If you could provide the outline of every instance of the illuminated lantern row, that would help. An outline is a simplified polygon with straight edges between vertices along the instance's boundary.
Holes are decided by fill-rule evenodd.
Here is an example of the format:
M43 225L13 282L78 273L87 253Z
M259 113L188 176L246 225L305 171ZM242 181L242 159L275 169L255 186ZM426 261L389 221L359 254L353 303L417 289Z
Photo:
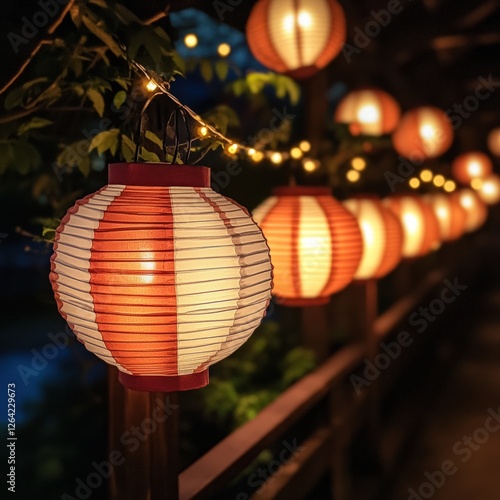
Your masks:
M259 0L254 6L250 14L246 28L246 34L250 50L257 60L270 69L279 73L283 73L297 79L308 78L329 63L340 51L345 41L346 33L346 23L344 13L340 5L335 0Z
M483 202L489 205L497 204L500 200L500 178L496 175L490 175L490 176L482 180L481 186L478 190L478 193Z
M343 204L357 219L361 231L363 242L363 253L361 261L354 276L355 280L379 279L386 275L396 267L402 258L403 233L401 224L397 217L377 199L371 198L355 198L347 200Z
M472 189L462 189L452 194L451 197L456 198L461 207L465 210L466 214L465 229L466 232L473 232L483 225L486 220L488 213L486 205Z
M448 150L452 143L453 139L453 131L450 122L444 112L438 108L430 107L422 107L408 111L403 115L397 128L394 132L392 138L394 147L399 154L413 161L422 160L426 158L433 158L439 156Z
M418 196L394 196L384 199L383 202L399 219L403 228L403 257L410 258L421 257L433 250L439 248L439 229L437 220L432 209Z
M327 303L330 295L339 291L351 282L361 259L362 251L362 239L356 219L337 201L331 196L329 188L321 187L284 187L273 190L273 195L256 208L253 213L254 218L261 228L269 244L274 270L274 293L282 304L292 306L302 306Z
M444 242L456 240L464 234L467 214L455 197L440 193L426 195L424 199L431 207L438 221L440 240Z
M109 185L79 201L68 211L56 233L50 276L59 311L85 347L107 363L118 367L120 381L127 387L135 390L158 391L187 390L208 384L208 367L229 355L245 342L263 318L271 295L272 273L268 247L261 231L244 208L209 188L210 169L203 167L132 163L109 165Z
M381 90L375 89L364 89L351 92L344 97L340 102L336 110L334 118L336 122L341 123L350 124L349 129L353 135L363 134L374 136L378 136L392 132L398 124L400 117L400 107L393 97Z
M495 128L489 133L487 141L488 145L488 147L491 153L496 156L500 156L500 128Z
M491 175L493 168L492 162L488 156L481 152L474 151L462 154L455 158L452 164L452 174L456 180L465 185L469 185L472 180L478 178L483 179Z

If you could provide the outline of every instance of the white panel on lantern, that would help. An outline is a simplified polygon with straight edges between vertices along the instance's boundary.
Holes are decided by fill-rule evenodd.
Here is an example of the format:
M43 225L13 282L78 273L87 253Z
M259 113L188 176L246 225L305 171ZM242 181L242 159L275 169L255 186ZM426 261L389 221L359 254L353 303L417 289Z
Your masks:
M428 156L434 156L437 151L441 148L441 142L443 141L444 133L442 129L441 122L436 114L435 109L423 107L418 111L418 122L419 134L421 138L423 151Z
M420 206L416 201L409 197L405 197L401 199L401 220L404 230L403 255L407 257L415 256L419 251L422 245L424 238L423 215Z
M313 298L318 296L324 288L328 282L331 270L331 253L332 243L328 221L322 208L313 197L300 196L300 210L301 214L298 232L298 254L301 285L301 295L305 298Z

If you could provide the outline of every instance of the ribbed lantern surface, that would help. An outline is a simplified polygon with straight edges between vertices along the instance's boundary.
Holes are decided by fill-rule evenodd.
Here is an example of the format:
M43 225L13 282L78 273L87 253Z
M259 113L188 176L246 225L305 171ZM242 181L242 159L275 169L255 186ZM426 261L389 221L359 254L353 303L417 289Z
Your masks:
M120 381L130 389L167 391L190 389L208 384L208 367L229 355L245 342L260 322L270 299L272 276L268 247L262 233L246 210L233 201L218 194L209 187L210 173L209 168L160 164L132 164L110 164L108 185L79 201L69 210L57 230L51 264L50 278L59 310L81 342L94 354L120 370Z
M427 195L424 199L432 209L438 221L440 238L441 241L450 241L458 239L465 231L466 218L467 216L465 211L456 198L446 194L438 193Z
M330 295L339 291L351 282L361 259L362 249L361 233L354 217L337 201L332 197L328 188L318 187L282 187L274 190L273 195L256 208L253 213L254 218L261 228L269 244L274 270L274 293L282 304L293 306L303 306L327 303Z
M333 0L259 0L254 6L249 17L246 28L247 40L251 51L257 60L270 69L277 72L286 74L295 78L307 78L328 64L340 51L345 41L346 27L344 12L338 3Z
M453 139L453 131L450 121L442 110L432 107L423 107L411 110L404 114L392 136L393 144L397 152L403 156L413 161L417 161L426 158L433 158L439 156L448 150L452 143Z
M398 218L376 198L355 198L347 200L342 204L356 217L360 228L363 240L363 253L361 261L354 276L355 280L379 279L386 275L398 265L402 257L403 230Z
M387 93L381 90L375 89L363 89L353 91L346 95L340 102L336 110L334 118L336 122L350 124L350 130L353 135L363 134L367 135L378 136L392 132L398 124L400 116L400 108L397 102Z
M468 232L473 232L483 225L486 220L488 214L488 210L486 205L480 198L476 192L471 189L462 189L450 195L457 200L461 207L465 210L466 214L465 231Z
M394 196L384 199L383 203L392 210L395 215L399 218L403 228L403 257L410 258L423 256L432 250L437 249L440 244L438 223L433 211L420 197L409 195L407 196Z
M456 180L465 185L469 185L472 180L478 178L483 179L491 175L493 170L493 164L489 157L483 153L478 151L474 151L459 155L454 160L452 164L452 174Z

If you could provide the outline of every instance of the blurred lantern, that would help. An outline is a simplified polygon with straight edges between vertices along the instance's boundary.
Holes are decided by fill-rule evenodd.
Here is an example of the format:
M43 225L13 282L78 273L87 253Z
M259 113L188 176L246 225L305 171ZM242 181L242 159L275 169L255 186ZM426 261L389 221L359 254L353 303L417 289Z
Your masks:
M356 218L360 227L363 241L363 253L362 258L354 276L354 280L380 279L395 268L402 258L402 252L403 232L401 224L397 217L376 198L353 198L342 203Z
M328 188L318 187L283 187L274 190L273 195L256 208L253 213L255 219L263 231L269 245L274 268L274 293L282 304L293 306L302 306L327 303L330 295L339 291L350 283L359 264L362 253L362 242L360 230L354 217L337 201L332 197Z
M345 41L346 31L344 12L339 4L334 0L259 0L254 6L250 14L246 28L246 34L250 50L257 60L270 69L279 73L283 73L297 79L308 78L325 66L340 52Z
M462 189L454 193L450 196L456 199L460 205L466 212L465 231L467 232L471 232L476 230L483 225L487 217L488 212L487 207L482 200L481 200L476 192L470 189Z
M465 185L469 185L472 180L477 178L482 179L491 175L493 168L490 158L484 153L475 151L462 154L455 158L452 164L452 175L456 180Z
M415 162L421 161L426 158L433 158L442 154L448 150L452 143L453 139L453 131L449 120L443 111L437 108L431 107L423 107L411 110L404 114L392 136L393 144L397 152L403 156Z
M492 175L482 180L481 187L477 191L482 201L489 205L497 204L500 200L500 178L496 175Z
M386 198L383 202L386 206L390 208L399 219L403 228L403 248L402 252L403 256L407 258L424 256L429 252L440 247L439 234L439 229L437 220L432 209L418 195L406 195Z
M488 147L491 153L496 156L500 156L500 128L495 128L489 133L487 141L488 143Z
M120 381L130 389L152 391L188 390L208 384L208 366L226 357L244 343L259 324L270 300L272 268L265 239L247 211L231 200L216 193L209 187L210 168L159 164L122 163L109 165L109 185L79 201L68 211L56 232L50 277L58 308L78 338L89 350L108 363L118 368Z
M392 132L398 124L400 116L400 108L397 102L387 93L381 90L375 89L364 89L351 92L344 97L340 102L336 110L334 118L336 122L350 124L349 129L353 135L363 134L367 135L378 136Z
M438 222L440 241L451 241L457 239L462 236L465 230L466 218L467 216L465 211L459 203L457 199L449 195L440 193L436 193L425 196L424 199L430 206L434 212Z

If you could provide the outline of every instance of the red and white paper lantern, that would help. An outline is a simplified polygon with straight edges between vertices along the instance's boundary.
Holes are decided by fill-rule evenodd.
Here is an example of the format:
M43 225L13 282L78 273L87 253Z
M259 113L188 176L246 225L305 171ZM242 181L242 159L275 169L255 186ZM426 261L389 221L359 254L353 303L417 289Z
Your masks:
M87 349L120 371L120 380L127 388L152 391L172 391L202 387L208 383L208 367L229 355L245 342L259 324L270 300L272 273L268 247L261 231L244 208L210 189L210 168L157 164L126 163L109 165L109 185L77 202L67 213L56 232L50 277L59 311Z
M493 164L489 157L485 154L479 151L473 151L466 153L464 153L455 158L452 164L452 173L454 178L462 184L468 186L473 179L483 179L491 175L493 170Z
M467 188L456 192L451 195L453 198L457 200L460 205L466 212L465 231L468 232L473 232L483 225L487 218L488 212L487 207L475 191Z
M424 199L431 207L437 219L439 227L440 240L445 242L455 240L462 236L465 231L465 227L467 215L465 211L456 198L446 194L438 193L425 196Z

